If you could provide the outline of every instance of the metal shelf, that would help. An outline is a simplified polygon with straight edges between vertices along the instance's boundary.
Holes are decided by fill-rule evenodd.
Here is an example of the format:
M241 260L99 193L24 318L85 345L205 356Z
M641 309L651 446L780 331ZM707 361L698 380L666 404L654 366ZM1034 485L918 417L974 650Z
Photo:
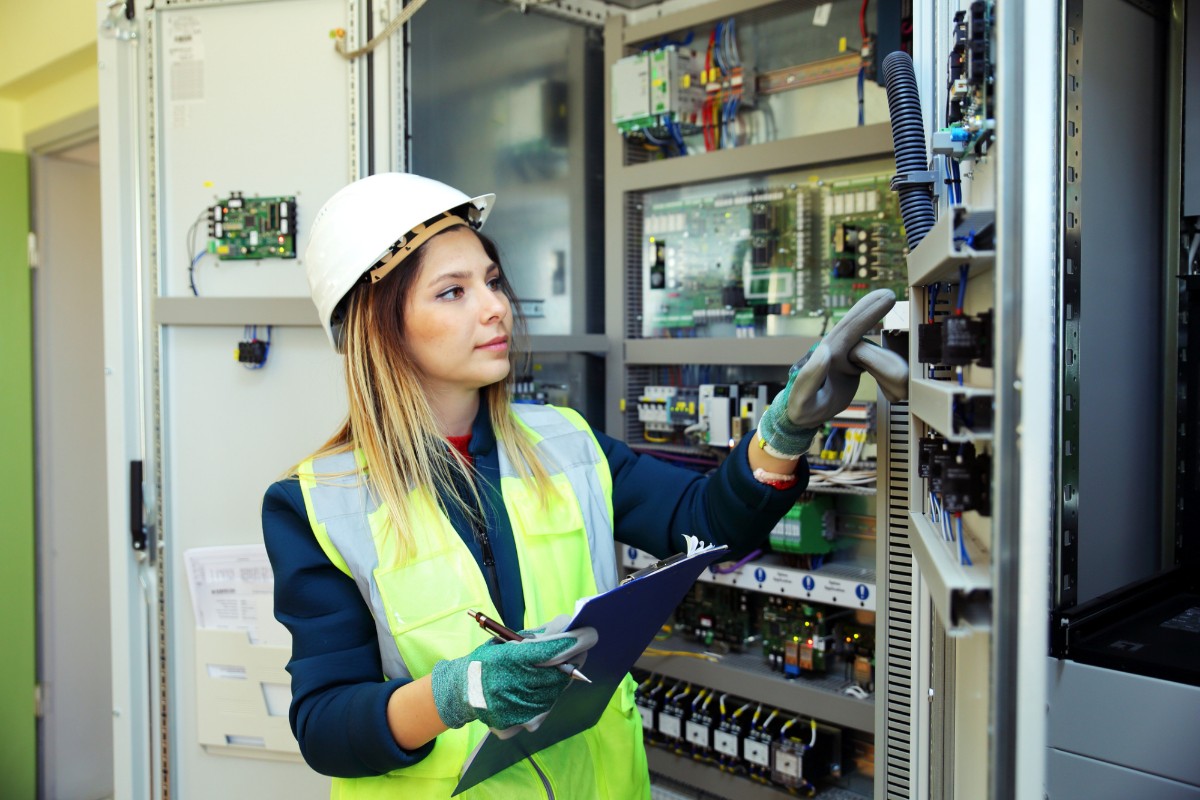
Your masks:
M243 326L249 324L284 326L316 327L320 324L315 306L309 297L220 298L216 297L159 297L154 300L154 321L161 325L200 326Z
M788 679L770 669L765 663L760 652L743 654L729 653L716 662L686 656L640 657L636 668L678 680L687 681L746 699L760 700L782 710L854 730L870 732L874 730L874 695L867 699L859 699L843 693L852 682L836 674ZM653 644L656 648L701 653L704 648L681 637L673 637Z
M938 281L958 281L960 266L968 265L968 275L972 277L994 267L995 250L984 251L972 249L964 242L962 232L971 230L975 224L985 222L994 226L994 211L969 209L964 206L952 206L948 211L944 212L917 247L907 257L908 279L910 286L922 286Z
M765 556L726 574L714 572L711 567L698 577L698 581L736 587L745 590L793 598L858 610L876 611L875 570L866 566L835 562L816 570L805 570L785 566L777 556ZM635 570L647 567L658 561L652 554L626 546L621 553L621 565Z
M602 356L608 353L608 338L602 334L587 334L583 335L529 335L529 353L589 353Z
M986 553L975 552L972 567L960 564L957 545L946 541L924 513L910 510L910 520L916 535L911 537L913 556L921 568L921 577L928 586L934 607L949 635L957 636L979 631L989 631L991 626L991 565Z
M746 365L772 365L785 369L806 353L819 340L815 337L797 336L773 336L756 338L625 339L625 364L692 364L715 365L732 363Z
M720 180L767 172L778 172L830 165L834 163L892 156L893 149L890 123L880 123L764 143L624 166L617 171L615 181L610 178L608 190L616 193L635 192Z
M700 26L731 16L735 16L766 7L778 4L781 0L722 0L722 3L706 3L697 7L680 10L672 14L669 7L665 16L630 25L622 29L621 44L628 47L635 46L647 41L659 39L665 35ZM629 16L638 16L637 10L632 12L622 9Z
M910 385L910 411L943 437L954 442L968 442L989 441L993 438L992 431L976 431L958 427L954 423L956 405L981 397L991 398L994 403L994 390L960 385L947 381L939 381L922 378L912 378Z
M794 800L796 796L780 788L757 783L746 778L723 772L712 766L673 753L662 747L647 745L646 751L650 771L677 783L697 789L707 794L734 800ZM853 773L850 779L852 783L863 783L862 793L838 787L831 787L818 791L815 797L824 800L867 800L870 796L870 779Z

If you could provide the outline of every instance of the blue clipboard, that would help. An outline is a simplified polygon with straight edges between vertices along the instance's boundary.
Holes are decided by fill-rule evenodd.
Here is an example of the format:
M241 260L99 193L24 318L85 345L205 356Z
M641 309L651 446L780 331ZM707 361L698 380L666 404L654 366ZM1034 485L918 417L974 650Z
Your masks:
M589 598L579 609L567 629L590 626L596 629L599 641L588 652L583 669L592 684L572 681L556 702L547 718L536 731L521 731L507 740L488 733L468 758L453 796L463 792L539 751L590 728L597 722L618 686L682 600L704 569L726 556L729 547L723 545L700 550L690 556L677 556L634 574L630 580L605 593Z

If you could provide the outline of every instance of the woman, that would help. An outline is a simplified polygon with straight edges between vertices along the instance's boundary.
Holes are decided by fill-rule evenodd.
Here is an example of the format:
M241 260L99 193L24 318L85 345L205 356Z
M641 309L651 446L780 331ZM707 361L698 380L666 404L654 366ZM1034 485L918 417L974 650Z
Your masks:
M807 485L807 469L801 459L817 427L850 401L864 365L889 386L903 386L905 365L893 354L864 353L860 338L894 301L889 294L850 314L808 358L764 415L761 436L746 437L715 474L705 477L642 456L591 428L572 410L510 403L509 387L516 302L492 243L480 233L495 196L470 197L438 182L406 174L380 174L355 182L330 199L315 220L305 260L313 296L330 341L346 358L349 419L327 444L266 493L263 512L264 537L276 575L275 614L293 636L291 725L310 766L333 777L333 797L449 798L466 757L487 729L536 724L571 680L552 664L576 657L595 640L585 633L542 633L527 643L496 643L463 611L475 608L519 630L570 612L576 600L616 584L614 538L660 556L680 550L684 533L746 552L762 541ZM463 797L633 798L650 796L632 681L627 675L597 725L481 783Z

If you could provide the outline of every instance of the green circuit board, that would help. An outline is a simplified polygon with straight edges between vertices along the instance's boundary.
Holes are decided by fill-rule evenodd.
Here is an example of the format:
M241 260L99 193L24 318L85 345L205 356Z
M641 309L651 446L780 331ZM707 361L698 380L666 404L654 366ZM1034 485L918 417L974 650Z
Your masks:
M828 182L815 178L802 181L779 175L756 187L733 181L701 189L667 190L646 195L643 222L643 337L748 337L775 334L815 335L840 318L863 294L880 287L892 288L902 299L906 294L903 229L896 196L888 187L890 174L874 174Z
M271 258L296 258L296 201L294 196L258 197L247 198L236 192L209 207L209 251L222 260L247 260Z

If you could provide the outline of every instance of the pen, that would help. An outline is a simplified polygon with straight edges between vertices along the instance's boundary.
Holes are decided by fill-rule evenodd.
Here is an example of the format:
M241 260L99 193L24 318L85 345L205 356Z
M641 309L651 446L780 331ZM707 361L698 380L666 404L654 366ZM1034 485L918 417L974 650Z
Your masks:
M622 585L685 559L688 555L685 553L677 553L669 557L656 562L648 566L633 572L621 581Z
M506 641L520 641L524 639L520 634L510 629L480 612L473 610L467 610L468 615L472 616L482 628L492 633L497 637ZM589 683L592 683L583 673L570 664L555 665L561 671L568 674L571 678Z

